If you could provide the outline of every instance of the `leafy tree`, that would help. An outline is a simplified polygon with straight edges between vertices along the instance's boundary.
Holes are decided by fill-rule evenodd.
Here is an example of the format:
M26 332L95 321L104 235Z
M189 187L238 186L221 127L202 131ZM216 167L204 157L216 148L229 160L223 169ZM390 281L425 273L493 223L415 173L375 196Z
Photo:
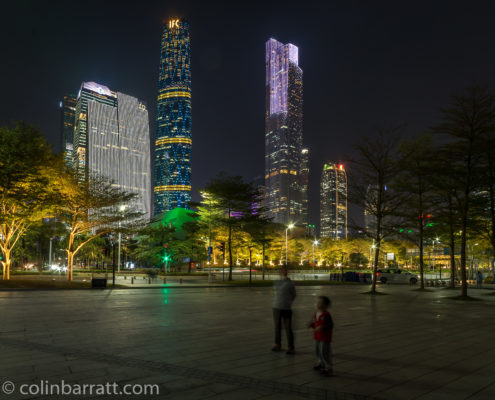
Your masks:
M70 282L73 278L73 268L74 258L83 247L94 239L119 229L123 231L132 228L142 213L127 208L124 214L118 209L123 205L130 204L136 198L136 194L124 192L115 186L105 178L90 174L86 180L82 181L72 171L64 171L59 189L61 200L57 213L61 221L65 223L68 228L67 249L67 277Z
M226 227L228 232L227 242L229 257L229 275L228 279L232 281L233 256L232 245L233 231L238 228L242 223L244 218L250 215L257 194L252 183L246 183L241 176L230 176L221 172L218 176L210 181L204 191L214 200L214 212L217 216L215 219L216 222Z
M51 212L57 199L54 183L58 174L53 171L61 161L53 154L38 130L23 123L18 123L15 127L11 128L6 127L0 128L0 250L3 275L3 279L10 280L10 269L12 261L12 252L31 224L45 216Z
M258 216L260 217L250 219L245 226L246 230L251 237L253 242L259 246L261 246L262 264L262 279L265 279L265 257L266 250L272 243L277 232L277 225L271 222L271 219L264 217L262 213Z
M166 264L165 255L169 257L168 261L172 261L176 259L176 255L181 251L180 246L180 241L175 235L175 228L171 227L161 219L159 219L149 224L140 230L136 238L137 242L133 255L138 260L148 264L161 266Z

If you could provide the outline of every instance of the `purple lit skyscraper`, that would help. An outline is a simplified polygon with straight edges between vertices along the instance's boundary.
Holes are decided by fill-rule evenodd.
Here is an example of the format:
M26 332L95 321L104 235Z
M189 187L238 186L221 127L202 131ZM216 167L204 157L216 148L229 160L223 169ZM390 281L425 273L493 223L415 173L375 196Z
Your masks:
M265 124L265 204L268 216L273 218L274 222L285 224L307 225L307 198L308 150L303 148L303 131L302 127L303 117L303 73L298 64L298 48L291 44L283 44L274 39L266 41L266 101Z

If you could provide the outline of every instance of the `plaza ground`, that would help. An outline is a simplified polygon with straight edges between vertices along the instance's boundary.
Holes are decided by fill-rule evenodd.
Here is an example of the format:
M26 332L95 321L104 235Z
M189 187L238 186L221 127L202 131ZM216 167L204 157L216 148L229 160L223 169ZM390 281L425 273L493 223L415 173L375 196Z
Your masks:
M273 344L271 305L272 289L267 287L185 288L181 287L113 290L0 291L0 383L11 380L18 388L21 383L51 382L97 383L116 382L120 384L150 383L160 385L160 398L173 399L366 399L495 399L495 297L492 290L469 290L478 301L460 301L451 299L458 291L435 288L428 292L418 292L407 286L385 286L381 290L390 295L376 296L363 295L364 285L343 286L300 286L294 308L297 354L293 356L269 351ZM335 377L322 377L311 369L314 362L311 332L305 327L311 315L316 296L324 293L333 299L332 312L335 321L334 348ZM0 398L30 398L17 392L7 397L0 393Z

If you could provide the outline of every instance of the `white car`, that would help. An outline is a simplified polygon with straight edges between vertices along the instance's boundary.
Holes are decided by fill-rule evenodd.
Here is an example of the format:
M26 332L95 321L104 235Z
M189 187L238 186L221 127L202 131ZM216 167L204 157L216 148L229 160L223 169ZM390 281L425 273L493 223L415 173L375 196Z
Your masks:
M417 283L419 279L418 275L404 270L398 269L378 269L377 274L377 281L380 281L382 283L408 283L413 285Z

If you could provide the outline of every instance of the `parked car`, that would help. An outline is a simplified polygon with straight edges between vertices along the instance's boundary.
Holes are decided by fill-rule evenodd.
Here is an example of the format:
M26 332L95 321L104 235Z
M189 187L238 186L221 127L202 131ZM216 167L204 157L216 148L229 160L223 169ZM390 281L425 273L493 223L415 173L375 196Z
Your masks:
M377 274L377 280L383 283L403 283L416 284L420 278L415 274L408 271L403 270L399 269L378 269Z

